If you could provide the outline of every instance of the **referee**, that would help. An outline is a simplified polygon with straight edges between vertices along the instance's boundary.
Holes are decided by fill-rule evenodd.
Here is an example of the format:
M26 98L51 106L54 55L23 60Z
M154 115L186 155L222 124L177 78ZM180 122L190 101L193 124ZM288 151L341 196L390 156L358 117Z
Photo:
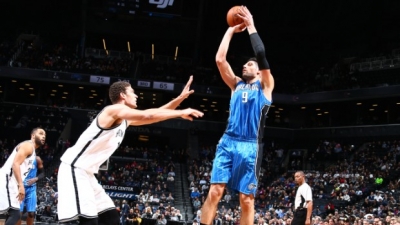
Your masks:
M303 171L297 171L295 174L295 181L298 186L297 192L296 193L295 202L294 217L291 223L291 225L310 225L311 221L312 209L313 211L312 192L310 187L305 181L305 176Z

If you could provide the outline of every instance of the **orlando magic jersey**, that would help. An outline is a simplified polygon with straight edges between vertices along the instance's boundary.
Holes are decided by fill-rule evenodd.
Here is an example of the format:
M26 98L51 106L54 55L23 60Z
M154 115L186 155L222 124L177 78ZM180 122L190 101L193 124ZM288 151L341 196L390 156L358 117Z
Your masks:
M36 156L33 160L32 167L28 174L27 175L23 182L24 184L25 189L27 188L36 186L36 182L31 185L28 185L28 180L29 180L36 177L37 173L37 163Z
M12 169L12 166L17 153L19 147L23 142L22 142L16 146L11 154L1 169L1 173L2 172L7 175L16 183L17 183L15 176ZM32 145L33 153L25 159L21 165L20 164L21 179L24 180L33 166L33 161L34 161L36 157L34 145L33 145L32 141L28 140L24 142L30 142Z
M97 116L91 123L87 129L83 132L77 141L76 144L66 150L66 151L61 158L61 161L70 165L74 167L83 169L91 173L97 173L100 167L114 152L118 148L124 137L125 132L128 126L127 121L123 120L120 124L110 128L106 129L101 128L98 123L98 118L101 113L101 111Z
M237 84L230 101L230 112L227 128L225 133L232 137L244 140L259 140L263 138L264 127L266 116L270 107L271 103L265 96L262 89L260 81L257 81L251 84L247 84L243 81L237 82Z

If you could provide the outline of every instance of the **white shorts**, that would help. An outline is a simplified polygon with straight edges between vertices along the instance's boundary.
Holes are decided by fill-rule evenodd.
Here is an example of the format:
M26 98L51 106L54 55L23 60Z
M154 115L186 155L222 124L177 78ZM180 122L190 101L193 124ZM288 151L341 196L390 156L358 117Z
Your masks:
M111 198L106 193L93 174L79 168L74 168L65 163L61 163L58 173L58 217L60 222L64 222L73 220L77 220L79 216L87 218L96 218L98 214L116 208Z
M7 213L10 208L17 210L21 209L20 208L20 204L17 197L18 197L18 186L14 178L7 177L7 175L0 170L0 214L4 214Z

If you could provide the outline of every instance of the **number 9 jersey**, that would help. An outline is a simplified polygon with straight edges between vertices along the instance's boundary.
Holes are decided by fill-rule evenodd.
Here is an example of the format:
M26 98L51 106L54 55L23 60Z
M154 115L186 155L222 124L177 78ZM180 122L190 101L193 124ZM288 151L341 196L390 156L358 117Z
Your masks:
M241 80L237 84L230 101L230 109L228 123L225 133L230 136L238 139L245 140L254 141L258 140L260 142L263 138L265 119L271 104L271 102L265 96L262 89L260 81L257 81L251 84L247 84Z

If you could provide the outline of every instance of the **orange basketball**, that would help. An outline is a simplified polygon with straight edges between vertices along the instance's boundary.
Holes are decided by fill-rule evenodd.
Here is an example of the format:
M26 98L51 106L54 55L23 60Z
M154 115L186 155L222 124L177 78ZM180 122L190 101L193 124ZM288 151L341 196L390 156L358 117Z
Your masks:
M232 27L239 24L243 23L243 20L236 14L239 14L240 11L239 10L240 6L234 6L228 11L227 16L227 22L230 27Z

